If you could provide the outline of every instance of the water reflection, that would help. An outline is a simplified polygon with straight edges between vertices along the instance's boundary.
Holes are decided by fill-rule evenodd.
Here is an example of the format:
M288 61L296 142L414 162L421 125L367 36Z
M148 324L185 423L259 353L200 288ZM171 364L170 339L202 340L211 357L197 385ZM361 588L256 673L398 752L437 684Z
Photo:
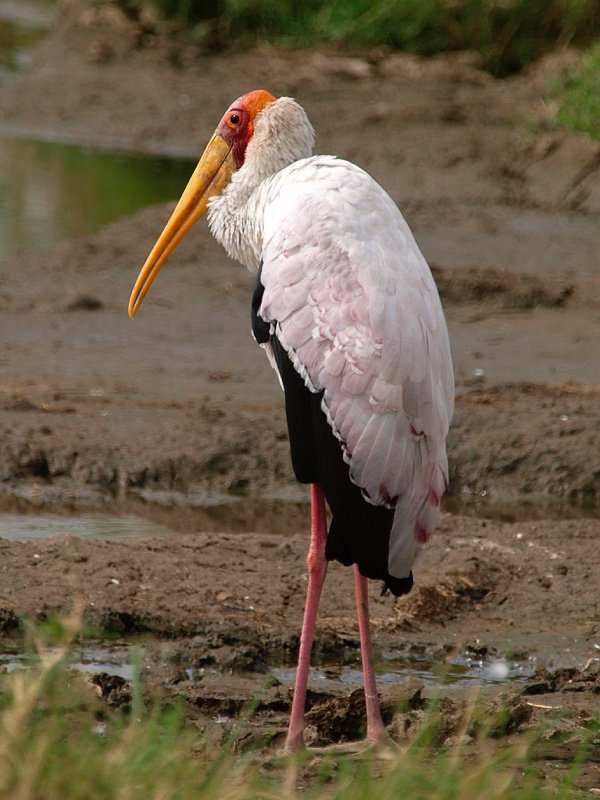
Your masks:
M61 240L94 233L107 223L133 213L151 204L178 198L194 166L190 161L108 153L65 144L4 138L0 142L0 258L26 250L47 248Z
M108 643L97 640L86 646L79 646L75 645L72 649L72 657L69 662L69 666L81 672L92 674L98 674L103 673L120 677L128 681L132 681L134 674L134 668L131 662L131 648L129 644ZM8 640L0 642L0 669L10 673L15 670L25 669L36 663L36 658L24 651L21 643Z
M51 536L68 534L82 538L120 540L141 537L168 537L174 535L172 530L165 526L131 515L121 517L97 514L84 514L72 517L48 514L40 515L0 514L0 538L21 542L44 539Z
M401 661L387 661L375 665L379 685L397 683L409 677L420 679L426 683L447 686L461 686L473 684L503 684L511 682L522 682L528 680L535 671L536 661L532 659L526 661L504 662L495 662L473 661L460 655L456 660L443 663L420 663ZM358 686L363 684L363 672L359 666L333 664L329 667L312 667L310 681L315 688L325 686L328 681L338 681ZM293 684L296 672L294 667L273 667L269 671L276 679L285 684ZM498 663L502 664L502 673L497 667Z

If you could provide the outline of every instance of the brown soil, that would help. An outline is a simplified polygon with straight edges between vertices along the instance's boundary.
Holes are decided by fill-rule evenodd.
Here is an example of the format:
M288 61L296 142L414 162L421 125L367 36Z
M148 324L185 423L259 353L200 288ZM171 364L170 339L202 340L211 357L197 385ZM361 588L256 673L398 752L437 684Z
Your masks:
M373 585L372 614L378 654L435 663L463 654L537 660L538 676L513 685L513 728L529 727L559 705L575 740L599 706L598 505L600 498L599 234L599 149L587 138L547 129L540 114L549 80L572 56L553 57L511 80L495 81L479 70L474 56L462 54L427 60L375 53L350 59L323 52L280 53L266 47L249 53L207 56L173 38L149 35L110 5L71 0L36 52L32 70L0 84L0 120L5 130L154 151L198 154L230 100L255 87L293 95L305 106L316 129L318 152L333 152L363 165L385 186L402 208L433 268L447 310L460 396L449 442L453 487L442 522L407 599L381 598ZM187 698L190 714L217 737L264 684L267 668L294 662L303 603L307 516L306 491L292 480L278 381L248 333L249 274L226 258L201 224L179 247L134 324L126 316L126 302L137 272L170 211L158 206L107 227L100 234L3 261L0 283L3 340L0 406L0 500L3 511L52 511L66 515L87 510L138 514L162 522L178 533L171 540L87 541L67 535L25 545L2 540L1 623L7 633L23 613L39 617L82 601L86 621L125 638L145 634L149 685ZM334 563L325 592L316 650L329 666L358 657L351 575ZM359 735L361 694L332 678L311 693L311 736L318 742ZM398 740L407 738L427 691L410 681L384 690L385 716ZM290 683L284 676L268 688L248 729L252 742L282 730L289 707ZM458 729L463 690L448 688L445 741ZM599 788L597 746L581 776L581 786ZM540 749L540 763L572 756L573 747Z

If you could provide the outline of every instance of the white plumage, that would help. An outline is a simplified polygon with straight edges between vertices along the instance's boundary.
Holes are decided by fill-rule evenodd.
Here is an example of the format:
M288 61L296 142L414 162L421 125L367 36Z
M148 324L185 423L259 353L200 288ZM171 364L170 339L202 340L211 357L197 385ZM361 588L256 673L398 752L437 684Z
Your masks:
M258 118L254 138L260 146L248 150L245 162L223 194L210 202L208 217L212 232L231 254L255 271L262 262L262 282L265 288L260 316L276 324L275 332L311 391L324 391L323 409L343 447L351 478L371 503L397 506L390 539L389 572L396 577L407 577L417 555L438 521L440 501L449 475L444 444L453 412L454 384L446 324L434 280L406 222L389 196L367 173L351 163L328 156L313 156L297 160L256 184L253 154L264 158L266 148L275 149L282 133L274 137L274 124L265 125L270 139L263 143L260 124L283 99L267 106ZM285 98L287 109L294 102Z

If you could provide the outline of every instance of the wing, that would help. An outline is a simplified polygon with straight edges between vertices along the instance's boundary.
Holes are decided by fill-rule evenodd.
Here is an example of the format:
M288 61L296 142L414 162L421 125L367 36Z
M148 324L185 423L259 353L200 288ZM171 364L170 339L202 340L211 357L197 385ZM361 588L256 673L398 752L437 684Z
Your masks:
M315 157L297 162L276 175L269 184L265 206L261 279L264 289L259 315L272 324L276 335L311 392L323 392L322 409L342 447L352 480L370 503L396 509L390 539L389 572L397 577L406 577L417 554L437 523L440 502L447 482L446 437L453 410L454 385L447 330L439 298L431 273L404 219L389 196L366 173L354 165L329 157Z

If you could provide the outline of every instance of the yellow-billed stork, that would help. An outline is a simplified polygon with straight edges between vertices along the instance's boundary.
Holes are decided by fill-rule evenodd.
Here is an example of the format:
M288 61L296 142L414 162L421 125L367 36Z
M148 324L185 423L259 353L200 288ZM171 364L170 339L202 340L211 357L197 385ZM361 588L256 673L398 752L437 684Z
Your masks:
M311 539L307 562L309 578L297 673L286 750L293 751L303 745L304 712L311 649L320 594L330 559L354 567L367 713L367 738L379 742L387 740L377 697L369 626L367 578L378 579L396 596L409 592L413 584L412 565L437 523L448 476L445 440L453 412L454 384L448 334L439 298L430 270L398 208L382 188L358 166L331 156L312 156L314 132L303 108L290 97L276 98L262 89L245 94L231 105L220 122L171 217L143 267L131 295L129 313L133 318L160 268L186 232L207 209L210 230L229 254L256 273L251 312L254 337L265 349L283 385L293 467L298 481L311 484ZM333 515L327 532L326 501Z

